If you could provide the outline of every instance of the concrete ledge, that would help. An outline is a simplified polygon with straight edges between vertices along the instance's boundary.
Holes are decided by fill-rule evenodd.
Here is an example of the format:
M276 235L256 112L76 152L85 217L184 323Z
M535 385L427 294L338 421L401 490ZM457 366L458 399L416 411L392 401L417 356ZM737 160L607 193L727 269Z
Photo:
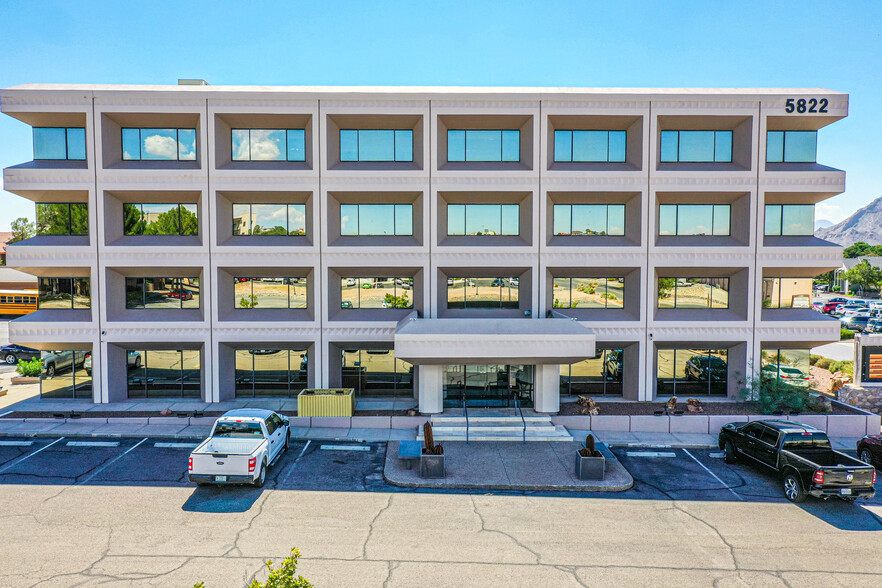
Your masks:
M867 421L866 434L871 435L879 435L882 428L882 416L878 415L867 415Z
M148 417L108 417L107 422L109 424L123 424L140 425L144 425L148 424Z
M310 417L311 421L311 427L316 428L345 428L347 429L351 427L351 417Z
M176 425L185 426L189 423L187 417L148 417L148 423L152 425Z
M560 415L558 416L552 416L551 420L553 424L563 426L569 429L584 430L591 430L591 415Z
M867 422L867 417L864 415L827 415L827 432L830 437L860 437L866 434Z
M669 433L671 417L663 415L630 415L630 432Z
M289 417L289 425L291 428L300 427L309 427L311 422L311 417L302 417L298 416L296 417Z
M679 415L670 417L670 433L697 434L709 434L709 417L704 415Z
M714 435L718 435L722 427L727 424L733 422L747 422L748 418L747 415L708 415L708 433Z
M29 418L25 418L23 422L38 423L62 423L67 420L63 418L41 417L31 417Z
M791 415L786 417L765 417L768 418L784 418L787 420L796 422L811 426L821 430L826 431L828 426L828 415Z
M390 424L391 428L396 429L402 429L419 427L430 420L430 417L426 416L417 416L413 417L403 416L392 416Z
M351 427L354 429L360 428L383 429L391 429L391 417L387 416L353 416L351 419Z
M190 425L213 426L218 417L189 417L188 422L189 426Z
M83 417L79 418L70 418L66 419L66 423L75 423L98 424L107 424L108 420L107 418L93 417Z
M630 431L630 417L627 415L597 415L590 418L591 430L598 431Z

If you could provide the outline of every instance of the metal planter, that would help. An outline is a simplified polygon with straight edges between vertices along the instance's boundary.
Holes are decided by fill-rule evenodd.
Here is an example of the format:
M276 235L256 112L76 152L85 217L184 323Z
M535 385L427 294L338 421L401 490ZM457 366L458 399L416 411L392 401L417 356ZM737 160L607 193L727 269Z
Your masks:
M605 457L584 457L577 452L575 466L575 475L580 480L603 480L605 473Z
M426 454L422 454L420 457L420 477L427 479L439 479L445 477L445 468L444 455Z

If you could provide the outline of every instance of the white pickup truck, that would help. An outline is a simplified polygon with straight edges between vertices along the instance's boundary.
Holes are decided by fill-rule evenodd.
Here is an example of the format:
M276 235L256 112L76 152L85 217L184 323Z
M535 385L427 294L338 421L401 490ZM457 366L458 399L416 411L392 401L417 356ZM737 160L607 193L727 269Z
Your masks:
M209 437L189 455L189 480L198 484L252 484L258 488L265 484L267 470L288 447L290 435L288 418L270 410L256 409L239 409L226 412L216 421Z

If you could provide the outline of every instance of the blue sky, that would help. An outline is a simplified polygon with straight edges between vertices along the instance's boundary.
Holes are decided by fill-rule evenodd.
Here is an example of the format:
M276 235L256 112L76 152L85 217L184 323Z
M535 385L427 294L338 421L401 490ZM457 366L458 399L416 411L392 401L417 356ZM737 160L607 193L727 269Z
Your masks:
M484 2L476 0L437 2L302 2L293 0L250 2L206 0L136 2L69 0L3 0L0 4L3 31L0 88L26 83L175 83L179 77L204 78L213 84L316 85L414 85L706 87L822 87L851 93L850 116L819 133L818 162L847 171L847 192L817 206L817 217L837 221L882 194L882 31L882 1L658 1ZM5 116L0 117L0 168L32 159L31 132L28 126ZM0 230L6 230L14 217L35 215L31 202L5 192L0 193Z

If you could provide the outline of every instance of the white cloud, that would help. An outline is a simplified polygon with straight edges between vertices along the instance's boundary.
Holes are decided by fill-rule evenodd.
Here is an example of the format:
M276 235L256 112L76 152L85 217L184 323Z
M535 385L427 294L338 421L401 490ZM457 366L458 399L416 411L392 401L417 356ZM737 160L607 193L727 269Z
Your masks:
M347 215L341 217L341 232L344 233L346 232L348 221L349 223L350 217Z
M300 210L296 208L288 208L291 216L291 220L299 222L305 221L305 213ZM347 219L349 217L344 217Z
M252 130L250 135L251 141L251 160L277 160L281 158L281 153L278 143L270 137L271 130Z
M828 220L835 224L840 222L848 217L843 211L840 206L821 202L816 204L815 205L815 220Z
M178 144L176 140L170 137L158 135L150 135L144 139L144 151L151 155L171 159L177 159L178 149Z
M281 206L276 209L270 216L273 220L282 218L283 219L287 217L287 206Z

